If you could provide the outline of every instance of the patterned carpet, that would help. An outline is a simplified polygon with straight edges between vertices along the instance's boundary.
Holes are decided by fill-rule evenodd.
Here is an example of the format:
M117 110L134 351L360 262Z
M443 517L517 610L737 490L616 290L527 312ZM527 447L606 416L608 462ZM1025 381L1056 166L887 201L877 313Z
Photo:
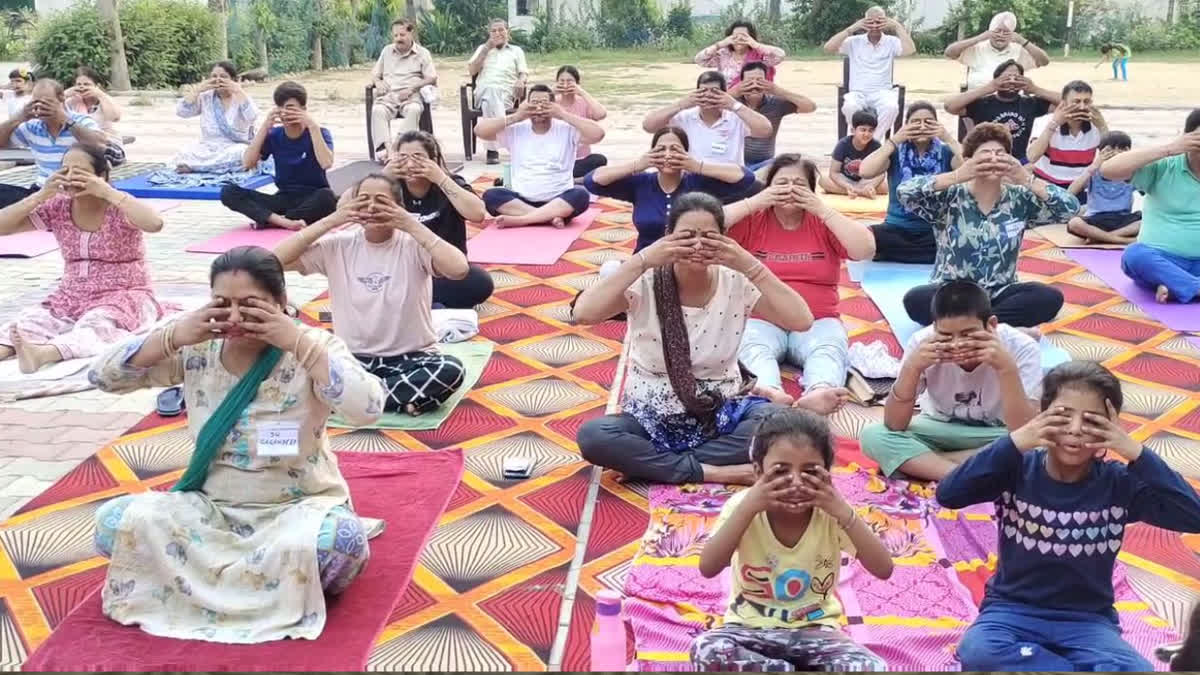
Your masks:
M625 324L614 321L586 329L566 324L570 298L596 281L595 271L604 261L625 256L634 244L628 206L600 199L601 215L556 265L491 267L498 290L480 310L481 338L496 342L496 351L476 387L437 431L331 431L335 449L384 452L429 451L460 446L465 451L467 472L431 540L406 594L393 612L368 664L376 670L504 670L585 669L594 593L603 588L620 589L648 520L648 485L616 483L606 474L590 500L594 471L580 460L573 439L580 424L603 413L617 368ZM104 500L123 493L163 488L175 480L191 449L183 425L152 416L90 458L0 526L0 669L14 669L103 577L103 560L92 555L92 515ZM1054 284L1065 293L1068 305L1047 329L1051 339L1075 357L1102 360L1123 378L1128 404L1124 419L1132 430L1193 480L1200 479L1200 346L1152 322L1052 246L1030 238L1021 261L1022 275ZM1200 588L1200 540L1142 527L1131 529L1122 554L1131 584L1158 615L1177 627ZM884 340L897 355L899 348L874 304L843 274L842 309L853 341ZM853 406L831 419L840 435L856 438L863 425L880 417L882 409ZM532 480L506 482L500 472L504 456L518 453L538 458ZM586 506L593 512L576 589L568 578ZM306 319L315 323L324 303L317 301L304 308ZM575 599L569 616L559 627L564 595Z

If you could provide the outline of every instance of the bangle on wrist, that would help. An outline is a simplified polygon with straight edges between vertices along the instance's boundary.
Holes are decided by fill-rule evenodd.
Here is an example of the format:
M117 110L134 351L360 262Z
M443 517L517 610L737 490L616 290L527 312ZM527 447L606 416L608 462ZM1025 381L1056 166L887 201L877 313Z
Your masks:
M735 101L732 107L731 106L731 111L735 113L739 111L744 107L743 103L739 101Z
M851 508L849 516L843 519L837 521L838 526L844 531L848 530L854 523L857 519L857 513Z
M898 395L897 390L893 387L889 394L889 397L894 400L901 403L910 403L914 401L916 397L915 391L911 397L905 397Z

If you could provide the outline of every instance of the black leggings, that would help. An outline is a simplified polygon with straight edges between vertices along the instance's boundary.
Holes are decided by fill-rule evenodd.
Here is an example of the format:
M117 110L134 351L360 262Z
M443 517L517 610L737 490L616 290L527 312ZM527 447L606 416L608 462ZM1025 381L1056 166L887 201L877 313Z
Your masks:
M916 230L883 223L870 227L875 239L876 247L875 261L883 261L914 264L930 264L934 262L936 253L936 242L932 228Z
M466 277L460 280L453 280L435 277L433 281L433 302L450 309L471 309L487 300L494 291L494 282L489 272L477 265L471 264Z
M279 191L272 195L248 189L232 184L227 184L222 187L220 197L222 204L231 210L246 215L260 228L266 225L271 214L278 214L290 219L302 221L310 225L332 214L337 209L337 197L330 188Z
M574 178L581 178L585 176L590 172L600 167L607 166L608 160L604 155L593 153L575 161L573 172Z
M1048 285L1036 282L1013 283L991 297L992 311L1000 322L1016 327L1034 327L1054 319L1062 307L1064 300L1062 292ZM927 284L913 288L906 293L903 300L906 311L913 321L923 326L933 323L931 302L938 285Z

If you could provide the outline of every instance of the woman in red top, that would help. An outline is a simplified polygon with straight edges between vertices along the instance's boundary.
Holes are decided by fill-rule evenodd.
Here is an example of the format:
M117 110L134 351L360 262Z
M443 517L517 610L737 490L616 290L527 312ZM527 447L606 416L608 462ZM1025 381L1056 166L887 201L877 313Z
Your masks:
M847 372L848 338L839 316L837 286L843 259L871 260L875 253L874 238L867 226L848 218L822 202L814 193L817 179L816 164L792 153L777 156L766 175L767 188L753 197L724 207L726 221L736 223L728 234L808 302L815 320L807 331L788 331L758 317L748 320L738 359L757 376L760 391L768 392L776 403L789 403L827 415L838 410L849 396L844 386ZM780 361L803 367L805 395L794 401L781 390Z

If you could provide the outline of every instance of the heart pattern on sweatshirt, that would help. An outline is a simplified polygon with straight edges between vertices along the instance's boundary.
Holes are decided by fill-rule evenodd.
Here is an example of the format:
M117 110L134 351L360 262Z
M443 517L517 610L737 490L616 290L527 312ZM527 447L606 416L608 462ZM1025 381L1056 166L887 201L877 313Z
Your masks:
M1002 512L1000 518L1002 535L1028 551L1064 558L1116 555L1121 547L1127 509L1114 505L1097 511L1060 511L1043 507L1018 498L1006 491L1002 493L999 506Z

